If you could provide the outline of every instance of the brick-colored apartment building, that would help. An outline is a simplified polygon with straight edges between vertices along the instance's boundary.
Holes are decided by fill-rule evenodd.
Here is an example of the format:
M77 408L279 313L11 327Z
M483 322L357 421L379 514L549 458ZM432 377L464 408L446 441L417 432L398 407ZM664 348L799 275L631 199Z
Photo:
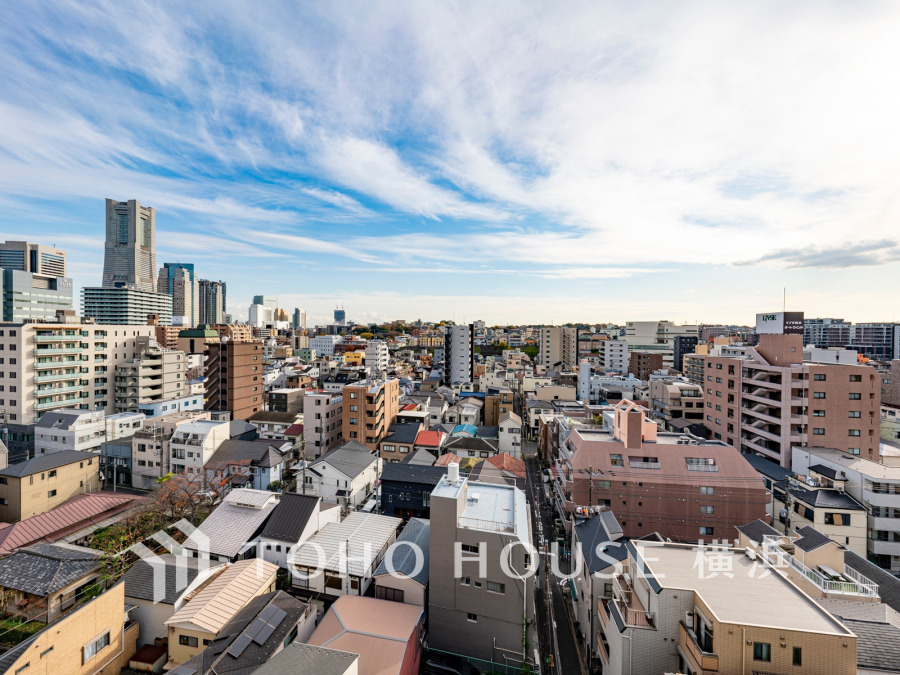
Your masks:
M802 335L761 335L757 348L748 348L744 358L705 356L704 422L714 436L745 453L759 453L789 468L791 460L791 447L829 447L876 461L879 456L879 439L881 378L874 368L867 366L804 362Z
M342 433L344 441L356 440L373 450L377 449L379 442L387 435L389 425L394 421L399 410L399 379L390 379L385 381L363 381L345 386L342 391L343 404L342 421Z
M768 497L759 475L735 449L720 441L705 441L685 434L657 432L657 425L646 417L646 410L630 401L623 401L616 407L613 431L593 426L574 425L559 449L555 464L557 499L570 514L576 507L607 507L613 509L626 537L638 537L657 532L676 541L690 542L734 537L734 527L765 516Z
M263 374L264 370L262 345L257 342L241 342L227 341L221 343L208 345L209 354L207 362L206 399L206 409L217 411L229 410L232 414L232 419L246 419L264 408Z

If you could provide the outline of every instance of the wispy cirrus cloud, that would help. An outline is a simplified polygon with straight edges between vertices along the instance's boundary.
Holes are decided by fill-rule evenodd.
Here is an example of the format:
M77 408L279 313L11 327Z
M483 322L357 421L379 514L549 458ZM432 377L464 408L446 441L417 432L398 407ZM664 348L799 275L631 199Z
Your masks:
M791 269L806 268L841 269L857 267L881 266L900 261L900 242L888 239L874 241L846 242L842 245L831 247L810 246L793 249L782 249L770 252L754 260L736 263L740 266L767 264L780 265Z

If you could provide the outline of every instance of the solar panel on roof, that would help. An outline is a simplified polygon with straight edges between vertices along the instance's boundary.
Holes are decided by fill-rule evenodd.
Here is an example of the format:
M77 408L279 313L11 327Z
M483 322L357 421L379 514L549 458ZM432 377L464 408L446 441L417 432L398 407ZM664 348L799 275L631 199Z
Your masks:
M248 635L242 633L232 644L227 651L227 653L236 658L240 657L243 652L250 644L252 640Z
M267 623L273 626L273 627L277 627L281 622L287 615L287 612L279 608L275 607L275 610L267 620Z
M258 616L258 618L265 622L268 622L269 617L273 615L279 608L274 605L266 606Z
M255 637L258 632L268 624L260 617L259 617L250 625L250 627L244 631L244 634L251 638Z
M275 629L275 626L269 624L265 624L263 629L253 638L253 641L260 645L264 645L266 641L271 636Z

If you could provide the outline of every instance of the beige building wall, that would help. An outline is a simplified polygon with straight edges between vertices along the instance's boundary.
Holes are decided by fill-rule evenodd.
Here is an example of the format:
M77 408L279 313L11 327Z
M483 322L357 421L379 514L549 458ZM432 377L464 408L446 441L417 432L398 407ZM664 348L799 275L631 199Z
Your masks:
M7 475L0 477L0 521L13 522L44 513L62 504L76 495L101 490L101 481L99 475L99 458L91 453L84 453L84 459L70 464L20 477Z

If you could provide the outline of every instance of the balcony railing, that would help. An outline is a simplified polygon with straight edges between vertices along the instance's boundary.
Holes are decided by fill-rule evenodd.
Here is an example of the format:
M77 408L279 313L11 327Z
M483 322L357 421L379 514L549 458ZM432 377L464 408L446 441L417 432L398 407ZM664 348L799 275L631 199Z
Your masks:
M765 534L761 552L765 560L774 566L780 568L791 568L803 576L826 594L856 595L870 597L878 597L878 585L845 564L840 579L830 578L817 571L809 568L798 559L783 549L780 545L786 537Z
M679 622L679 644L686 653L689 654L695 666L701 669L704 674L709 673L716 673L719 669L719 659L716 653L704 651L699 644L697 637L693 630L686 626L683 622Z
M51 348L35 348L34 355L38 357L45 355L74 354L82 353L82 348L79 346L71 346L73 347Z
M35 383L51 382L75 379L80 379L80 373L72 373L70 374L40 375L35 375Z
M78 391L82 389L81 384L77 385L72 385L52 387L44 389L39 389L35 390L35 396L38 397L62 393Z

